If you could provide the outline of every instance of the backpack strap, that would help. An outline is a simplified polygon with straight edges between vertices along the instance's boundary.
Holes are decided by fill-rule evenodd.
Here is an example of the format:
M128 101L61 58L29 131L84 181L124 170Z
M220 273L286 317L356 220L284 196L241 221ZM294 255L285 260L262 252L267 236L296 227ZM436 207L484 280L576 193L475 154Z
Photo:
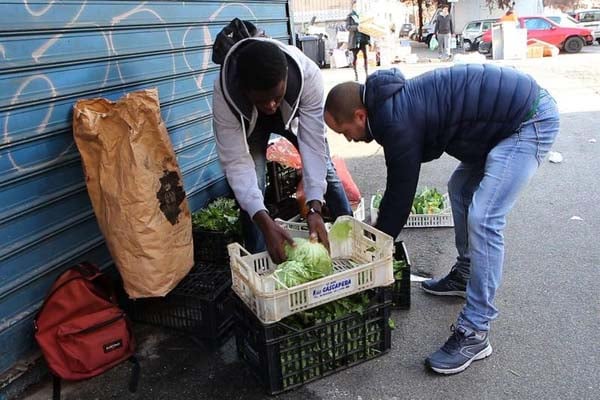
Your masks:
M140 366L139 361L135 355L132 355L129 359L129 361L133 364L132 369L131 376L129 384L129 391L134 394L137 390L140 374Z
M112 280L95 265L88 262L82 262L75 267L79 272L83 278L93 283L94 284L93 288L98 294L112 303L117 305L117 301L115 287Z
M55 400L60 400L61 398L61 378L53 374L52 373L53 381L53 395L52 399Z

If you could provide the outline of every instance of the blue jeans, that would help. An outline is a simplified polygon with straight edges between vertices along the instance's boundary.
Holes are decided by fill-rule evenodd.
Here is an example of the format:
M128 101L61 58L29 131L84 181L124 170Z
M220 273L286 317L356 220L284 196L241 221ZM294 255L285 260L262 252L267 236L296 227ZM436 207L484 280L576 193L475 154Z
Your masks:
M463 276L468 277L466 304L458 317L457 326L462 325L480 331L488 331L490 322L498 316L498 312L494 304L495 294L501 282L504 253L504 240L503 233L506 223L506 217L516 201L519 194L528 183L550 149L559 131L559 116L555 100L542 88L536 113L528 120L524 122L514 134L498 143L489 153L484 163L476 164L461 163L454 172L449 180L448 187L455 225L455 241L458 254L456 266Z
M258 185L264 196L266 183L266 151L271 132L279 134L289 140L297 147L297 138L290 132L283 130L277 121L275 124L270 124L268 129L256 129L249 138L248 142L250 153L254 161ZM348 200L341 181L338 176L328 152L327 165L327 173L326 177L327 185L327 189L324 197L332 218L336 218L342 215L353 215L351 207ZM262 252L266 250L266 244L262 233L258 227L252 220L248 213L242 211L240 216L245 245L244 245L247 250L252 253Z

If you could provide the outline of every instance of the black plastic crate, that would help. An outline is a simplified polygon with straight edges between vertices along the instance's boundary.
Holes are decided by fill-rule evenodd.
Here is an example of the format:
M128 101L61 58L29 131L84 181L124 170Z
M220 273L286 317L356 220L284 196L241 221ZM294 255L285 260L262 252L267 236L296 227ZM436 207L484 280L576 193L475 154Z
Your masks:
M198 228L193 228L192 232L194 251L194 259L195 263L210 263L229 271L229 257L227 249L228 244L236 242L244 244L241 234L202 230Z
M160 326L189 333L195 337L206 341L209 346L213 347L220 346L233 332L233 299L231 295L231 272L222 270L219 266L196 264L192 270L167 296L158 298L147 298L125 301L125 309L133 321Z
M297 186L300 180L300 176L297 170L293 168L284 166L276 162L269 161L267 164L267 170L265 196L265 202L271 204L277 204L284 200L289 198L296 193Z
M362 314L354 313L332 321L319 324L302 330L298 330L286 325L283 321L267 325L262 324L239 298L235 297L235 314L236 318L235 331L238 356L245 361L258 377L269 394L277 394L294 388L379 356L387 352L391 346L391 328L389 322L391 307L391 291L387 288L379 288L372 291L373 297L372 304Z
M393 307L400 309L409 309L411 304L411 282L410 278L411 270L411 266L406 247L403 241L397 241L394 245L395 248L394 253L394 259L406 262L406 267L402 269L401 279L396 279L392 286L393 290Z
M267 208L269 209L269 212L273 218L279 218L283 220L288 220L300 214L300 209L296 198L290 197L276 204L267 204Z

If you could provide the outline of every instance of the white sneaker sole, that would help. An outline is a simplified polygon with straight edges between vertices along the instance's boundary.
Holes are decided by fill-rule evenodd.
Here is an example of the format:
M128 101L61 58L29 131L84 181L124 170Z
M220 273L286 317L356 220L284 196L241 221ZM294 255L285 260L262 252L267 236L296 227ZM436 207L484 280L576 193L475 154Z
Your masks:
M466 292L462 291L451 291L441 292L433 291L422 286L421 285L422 290L430 294L441 296L454 296L461 297L466 299Z
M446 374L446 375L459 373L463 371L470 366L472 362L483 359L491 355L493 350L491 344L487 344L489 345L481 351L472 358L470 359L464 364L456 368L450 369L443 369L437 368L430 366L431 369L436 372L442 374Z

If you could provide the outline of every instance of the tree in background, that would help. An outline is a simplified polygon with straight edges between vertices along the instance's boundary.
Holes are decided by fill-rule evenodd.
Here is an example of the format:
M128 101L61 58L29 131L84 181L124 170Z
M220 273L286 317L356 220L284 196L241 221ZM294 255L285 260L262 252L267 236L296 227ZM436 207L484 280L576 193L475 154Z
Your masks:
M560 9L563 12L580 8L583 8L581 4L580 0L544 0L544 6L546 6Z
M485 0L486 5L490 8L490 10L494 8L504 9L506 8L510 8L513 3L516 0Z

